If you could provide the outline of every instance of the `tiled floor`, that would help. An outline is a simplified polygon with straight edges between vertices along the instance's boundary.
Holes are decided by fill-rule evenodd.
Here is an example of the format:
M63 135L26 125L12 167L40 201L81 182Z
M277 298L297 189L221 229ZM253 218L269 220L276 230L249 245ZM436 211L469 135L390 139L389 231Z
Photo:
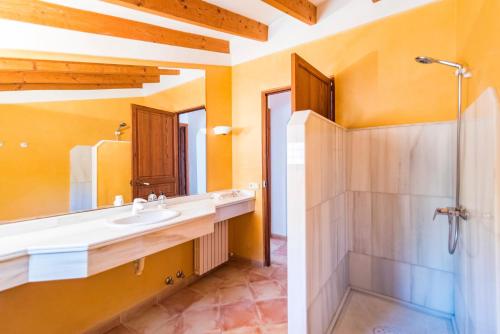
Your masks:
M260 268L239 262L231 262L193 284L164 300L159 304L137 314L121 325L108 332L109 334L130 333L166 334L171 333L179 334L190 333L200 334L207 333L239 333L243 334L258 333L287 333L287 299L286 242L273 239L271 243L272 261L272 267Z
M367 294L355 291L351 291L340 317L334 329L333 334L452 334L453 332L451 323L449 319L436 317L405 306L401 304Z

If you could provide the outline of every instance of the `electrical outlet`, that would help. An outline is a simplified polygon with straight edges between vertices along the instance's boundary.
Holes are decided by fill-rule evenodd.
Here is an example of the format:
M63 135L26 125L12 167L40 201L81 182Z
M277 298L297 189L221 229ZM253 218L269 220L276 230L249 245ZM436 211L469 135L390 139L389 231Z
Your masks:
M258 190L260 186L259 187L259 183L255 182L251 182L250 184L249 182L248 188L251 190Z

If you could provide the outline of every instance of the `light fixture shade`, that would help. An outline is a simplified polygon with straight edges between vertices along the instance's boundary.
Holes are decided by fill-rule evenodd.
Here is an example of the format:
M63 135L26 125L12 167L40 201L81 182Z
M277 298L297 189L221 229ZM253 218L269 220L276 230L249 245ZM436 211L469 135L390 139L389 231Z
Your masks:
M215 135L227 135L231 132L232 128L229 126L215 126L213 129Z

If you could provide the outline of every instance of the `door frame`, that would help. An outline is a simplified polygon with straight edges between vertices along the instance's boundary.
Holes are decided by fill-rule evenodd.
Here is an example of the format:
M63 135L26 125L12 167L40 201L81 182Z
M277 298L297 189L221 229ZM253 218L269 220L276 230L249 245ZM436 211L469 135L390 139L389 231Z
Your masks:
M180 165L184 162L185 182L186 192L183 196L188 196L190 187L189 180L189 160L188 147L189 149L188 126L190 126L186 123L182 123L178 122L178 134L180 134L181 130L181 128L184 128L184 150L185 148L184 156L184 160L183 162L180 158L181 152L179 148L179 165ZM180 166L179 167L179 180L181 177L180 173L181 169ZM180 144L180 140L179 138L179 142ZM179 191L180 193L180 188Z
M270 111L268 107L268 97L272 95L283 93L291 90L291 86L290 86L267 90L261 92L262 134L262 178L263 182L262 201L263 223L264 258L264 266L271 266L271 253L270 249L271 231L271 174L270 145L271 141L270 116Z

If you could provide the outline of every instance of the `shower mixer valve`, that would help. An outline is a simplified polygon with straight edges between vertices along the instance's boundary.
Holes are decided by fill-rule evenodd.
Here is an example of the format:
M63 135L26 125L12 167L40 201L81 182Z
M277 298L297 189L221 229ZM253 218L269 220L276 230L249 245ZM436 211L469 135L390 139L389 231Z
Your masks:
M458 208L454 207L446 207L444 208L437 208L434 213L433 220L439 215L445 215L449 217L449 218L454 217L459 217L463 219L463 220L467 220L469 217L469 213L465 208L461 207Z

